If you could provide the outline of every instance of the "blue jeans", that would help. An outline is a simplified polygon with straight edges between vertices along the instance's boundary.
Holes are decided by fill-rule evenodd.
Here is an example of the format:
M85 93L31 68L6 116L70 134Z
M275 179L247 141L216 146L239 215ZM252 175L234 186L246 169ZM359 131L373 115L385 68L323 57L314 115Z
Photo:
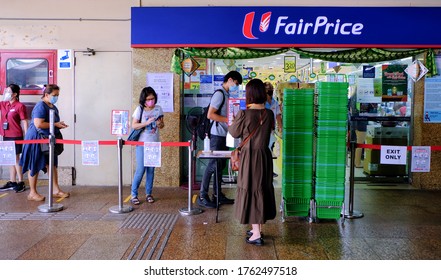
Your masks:
M146 176L146 181L145 185L146 191L146 195L151 195L152 193L153 184L154 178L154 172L155 168L153 167L145 167L144 164L144 146L136 146L136 163L137 161L136 169L132 183L131 192L131 196L134 197L138 197L138 189L143 178L144 174L144 171L147 175Z
M204 173L201 184L200 193L200 197L208 196L209 186L212 175L216 172L216 164L219 164L217 171L218 177L218 182L214 182L214 178L213 180L214 184L213 189L214 194L216 185L220 194L221 188L222 172L226 165L226 159L211 159L208 163L207 167ZM226 137L219 136L215 135L211 135L210 144L211 151L228 150L228 148L226 145Z

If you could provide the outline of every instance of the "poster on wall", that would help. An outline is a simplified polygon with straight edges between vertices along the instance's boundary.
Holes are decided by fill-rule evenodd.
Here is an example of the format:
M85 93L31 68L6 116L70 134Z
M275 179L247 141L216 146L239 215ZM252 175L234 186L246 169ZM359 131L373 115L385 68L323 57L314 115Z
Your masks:
M441 123L441 79L440 75L435 77L425 79L424 92L424 117L423 119L424 123Z
M200 78L200 88L199 93L204 94L210 94L214 92L213 87L213 79L212 75L201 75Z
M392 64L394 65L382 65L382 102L390 102L399 101L403 102L407 101L408 76L405 70L407 67L407 65Z
M228 100L227 115L228 121L228 125L231 125L235 117L239 111L240 110L246 110L246 102L245 98L229 98Z
M357 102L360 103L381 103L381 94L375 86L375 80L377 79L367 78L358 78L357 89Z
M441 98L438 97L441 95L441 77L439 76L429 78L425 78L424 83L425 81L424 90L424 114L423 123L441 123ZM437 69L441 70L441 52L437 52L435 56L435 62Z
M157 104L162 107L163 112L174 112L173 91L173 73L147 73L147 86L152 87L155 91L158 97Z
M112 110L111 119L111 134L114 135L126 135L128 134L129 124L129 111L125 110Z
M411 170L411 172L430 172L431 150L430 146L412 146Z

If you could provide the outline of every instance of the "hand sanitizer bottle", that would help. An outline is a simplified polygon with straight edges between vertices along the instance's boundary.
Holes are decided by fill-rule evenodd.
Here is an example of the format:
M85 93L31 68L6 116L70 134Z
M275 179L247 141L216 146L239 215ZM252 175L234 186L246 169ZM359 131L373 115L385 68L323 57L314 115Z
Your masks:
M210 140L208 136L208 134L206 134L204 141L204 151L205 153L209 153L210 151Z

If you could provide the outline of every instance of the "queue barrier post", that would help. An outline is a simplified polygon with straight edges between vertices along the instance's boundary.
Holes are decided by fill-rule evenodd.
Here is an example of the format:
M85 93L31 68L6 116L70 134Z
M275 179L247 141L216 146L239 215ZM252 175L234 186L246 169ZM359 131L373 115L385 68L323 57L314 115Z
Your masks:
M192 177L192 152L193 146L190 139L188 149L188 207L186 207L179 209L179 212L183 215L187 216L200 214L204 211L203 210L199 208L192 208L192 190L193 184Z
M39 206L38 207L39 212L47 213L52 212L57 212L63 210L64 206L61 204L55 203L54 205L52 196L53 190L54 165L55 157L55 144L56 140L54 134L54 110L50 108L49 115L50 124L49 128L50 132L49 137L49 169L48 174L49 178L48 195L48 204L44 204Z
M120 137L119 136L117 141L118 159L118 172L119 184L118 188L119 198L119 204L115 206L110 207L109 210L112 213L119 214L123 213L127 213L133 211L133 207L129 205L123 205L123 191L122 184L123 186L122 165L122 149L124 144L124 140Z
M349 208L347 212L345 211L344 217L350 219L363 218L364 214L358 211L354 211L353 209L354 199L354 178L355 158L356 142L351 140L350 145L350 173L349 184L349 197L348 208Z

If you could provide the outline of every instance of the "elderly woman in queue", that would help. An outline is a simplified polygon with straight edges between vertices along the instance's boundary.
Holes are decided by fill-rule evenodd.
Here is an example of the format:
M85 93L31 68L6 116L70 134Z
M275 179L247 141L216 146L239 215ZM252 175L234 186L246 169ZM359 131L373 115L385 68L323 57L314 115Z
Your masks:
M25 136L25 140L29 140L42 139L41 135L49 135L50 121L49 116L51 108L54 112L54 134L59 134L60 130L68 127L60 118L58 109L55 105L58 99L60 92L59 86L55 84L51 84L44 87L41 101L37 103L32 111L32 120L28 130ZM49 156L41 151L41 144L24 144L22 156L20 160L20 164L23 169L23 173L29 172L28 176L30 188L30 192L27 199L31 201L41 201L45 200L45 197L37 192L37 184L39 171L47 172L49 165ZM52 196L56 198L66 198L71 195L67 192L63 192L60 188L58 182L58 174L57 170L58 162L58 156L56 153L55 156L53 178L53 192Z
M246 98L247 110L238 113L229 129L229 133L236 138L240 138L243 142L251 133L252 135L244 145L241 150L241 161L238 175L235 212L235 216L241 224L251 224L253 229L245 231L247 236L246 241L249 244L260 246L264 244L262 236L262 225L268 220L274 219L276 215L276 207L273 183L273 163L272 154L269 148L270 135L274 127L274 115L271 110L265 108L265 103L267 99L264 83L258 79L253 79L246 84Z

